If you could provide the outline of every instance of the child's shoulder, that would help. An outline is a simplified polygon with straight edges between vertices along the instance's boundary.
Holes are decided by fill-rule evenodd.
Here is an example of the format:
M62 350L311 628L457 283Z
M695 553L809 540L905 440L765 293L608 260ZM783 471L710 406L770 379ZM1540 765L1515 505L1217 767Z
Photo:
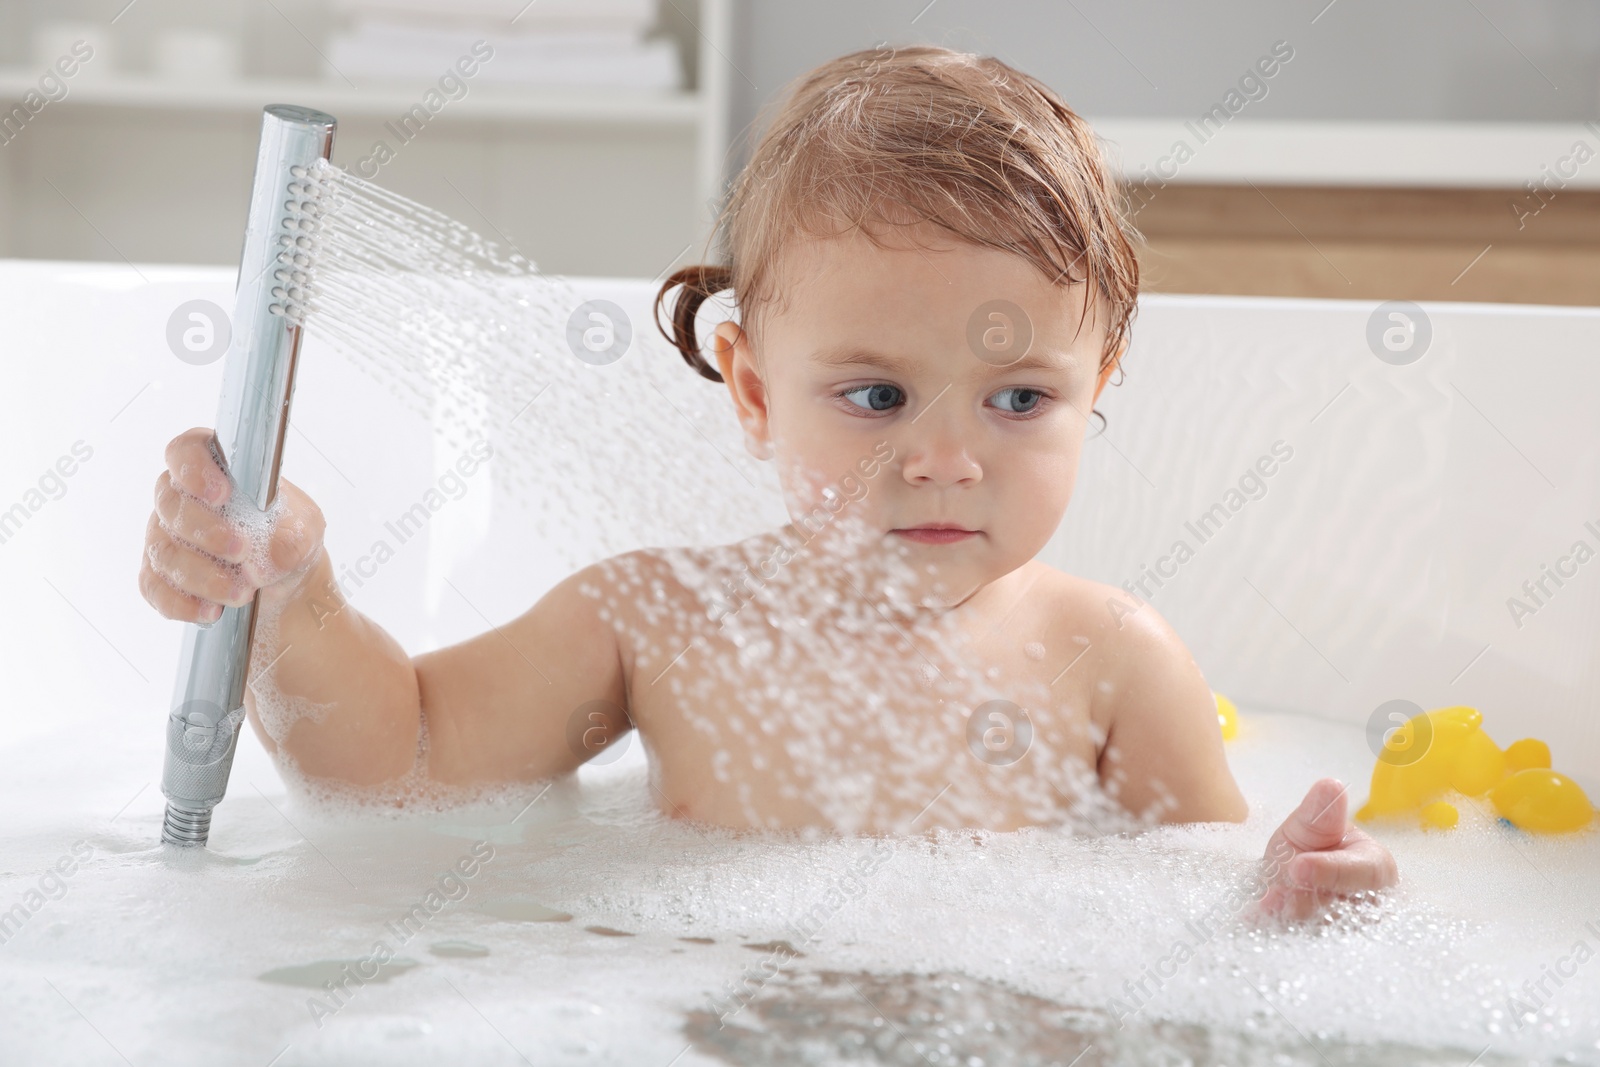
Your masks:
M1132 812L1158 812L1162 818L1179 821L1243 819L1249 810L1230 773L1223 748L1214 694L1187 646L1154 606L1119 589L1045 568L1038 582L1059 633L1087 638L1081 664L1074 667L1081 687L1089 688L1091 717L1100 732L1102 776L1116 783L1120 801Z
M1062 571L1036 560L1027 597L1032 602L1033 626L1047 648L1076 649L1073 671L1095 680L1094 701L1097 719L1114 717L1116 709L1126 704L1122 697L1198 672L1192 656L1182 639L1150 602L1136 599L1120 588Z
M1136 599L1120 588L1062 571L1037 559L1027 566L1033 571L1027 577L1029 598L1034 600L1040 617L1039 623L1057 635L1085 638L1090 644L1130 654L1150 651L1177 637L1171 627L1149 602Z
M614 555L592 564L580 571L592 581L608 585L653 584L685 591L701 587L708 582L747 572L757 572L782 555L787 546L778 533L761 534L733 543L709 546L646 547Z
M776 532L722 545L642 548L618 554L586 566L567 581L628 614L630 606L652 615L667 607L692 614L713 609L728 597L748 596L751 588L771 580L773 564L782 569L786 544Z

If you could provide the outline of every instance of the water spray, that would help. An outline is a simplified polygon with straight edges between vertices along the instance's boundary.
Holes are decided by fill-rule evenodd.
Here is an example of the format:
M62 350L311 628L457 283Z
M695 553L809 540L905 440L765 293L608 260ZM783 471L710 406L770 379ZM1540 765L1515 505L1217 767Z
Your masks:
M312 171L330 157L337 120L322 112L290 105L269 105L264 114L212 450L233 486L231 500L266 512L275 500L303 327L302 311L320 209L313 197ZM161 840L178 845L204 845L208 839L212 811L224 796L245 711L243 702L260 592L241 607L224 606L220 618L208 626L187 623L167 728L167 746L162 788L167 800Z

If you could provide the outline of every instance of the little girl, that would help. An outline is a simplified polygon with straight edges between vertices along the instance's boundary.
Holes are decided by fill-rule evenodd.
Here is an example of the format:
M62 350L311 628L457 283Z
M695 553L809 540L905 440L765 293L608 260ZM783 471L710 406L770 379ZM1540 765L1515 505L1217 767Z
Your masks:
M858 52L822 65L791 86L738 180L720 221L728 264L681 269L659 291L656 310L670 305L670 340L699 375L724 384L752 454L778 463L790 524L731 547L636 551L588 567L559 584L523 615L469 641L414 657L340 596L318 507L286 479L279 483L283 511L258 566L248 536L221 516L231 488L198 428L168 445L140 574L141 593L165 617L205 623L260 594L248 711L260 740L301 777L401 798L429 788L519 783L568 774L626 730L637 730L650 757L650 787L665 813L732 827L878 832L967 827L1245 819L1247 807L1227 767L1211 690L1181 641L1148 604L1130 612L1120 591L1054 570L1036 559L1069 504L1089 415L1126 348L1139 283L1133 229L1091 129L1047 87L997 60L928 46ZM1323 778L1269 842L1267 910L1306 915L1330 895L1382 889L1397 880L1392 857L1348 820L1344 787ZM741 318L714 326L708 360L696 336L696 314L707 297L731 288ZM257 682L315 715L262 714Z

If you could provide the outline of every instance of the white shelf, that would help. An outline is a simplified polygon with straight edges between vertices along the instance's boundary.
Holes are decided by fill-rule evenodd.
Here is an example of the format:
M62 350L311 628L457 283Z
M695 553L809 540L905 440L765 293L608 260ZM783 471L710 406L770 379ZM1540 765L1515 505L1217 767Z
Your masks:
M600 89L511 85L474 78L464 99L448 101L434 118L451 133L406 153L382 179L397 191L461 215L467 224L517 234L538 248L540 262L572 274L656 275L708 241L729 155L728 123L732 44L731 0L658 0L662 29L685 45L693 90ZM69 80L66 99L50 103L0 150L0 257L226 263L237 259L239 202L249 187L262 106L281 102L323 109L342 122L345 146L395 140L387 128L419 104L435 79L396 81L327 79L308 72L209 84L89 67ZM37 87L41 68L0 65L0 114ZM186 160L182 181L174 183L173 158Z
M427 86L396 83L357 89L337 82L302 79L249 79L223 83L195 83L134 76L94 79L78 78L69 83L70 93L64 100L49 104L49 108L105 107L186 111L254 113L269 103L290 103L319 108L339 117L397 118L418 103ZM475 85L464 99L448 102L441 112L455 119L539 123L589 123L678 127L692 131L705 114L702 97L696 92L649 92L636 90L516 89L501 85ZM15 101L31 90L37 90L38 71L0 68L0 99Z
M1600 164L1580 165L1573 152L1574 145L1584 141L1589 151L1600 155L1600 123L1499 123L1300 121L1257 120L1241 117L1214 131L1198 130L1195 122L1178 119L1091 118L1091 124L1130 178L1183 183L1264 183L1318 185L1524 189L1526 182L1542 183L1552 174L1553 188L1600 188ZM1193 157L1177 165L1175 148L1182 141Z

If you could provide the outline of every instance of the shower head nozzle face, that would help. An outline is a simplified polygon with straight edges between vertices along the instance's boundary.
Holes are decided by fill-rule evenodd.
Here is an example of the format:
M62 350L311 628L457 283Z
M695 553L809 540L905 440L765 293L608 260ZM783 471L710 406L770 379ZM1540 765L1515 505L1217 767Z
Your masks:
M314 294L311 278L319 242L320 221L325 210L324 204L325 186L318 180L325 163L320 162L309 167L296 165L290 168L290 180L285 188L286 197L277 229L278 252L271 290L270 314L283 317L293 326L303 325L309 302Z

